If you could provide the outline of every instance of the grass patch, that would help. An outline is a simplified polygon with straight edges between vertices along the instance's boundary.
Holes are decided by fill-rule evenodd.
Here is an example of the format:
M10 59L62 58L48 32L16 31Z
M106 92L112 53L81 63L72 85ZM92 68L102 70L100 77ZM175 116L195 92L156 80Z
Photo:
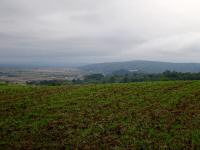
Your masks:
M0 149L71 149L158 149L200 149L200 81L166 81L164 82L148 82L138 83L116 84L110 84L62 86L32 86L10 85L0 84Z

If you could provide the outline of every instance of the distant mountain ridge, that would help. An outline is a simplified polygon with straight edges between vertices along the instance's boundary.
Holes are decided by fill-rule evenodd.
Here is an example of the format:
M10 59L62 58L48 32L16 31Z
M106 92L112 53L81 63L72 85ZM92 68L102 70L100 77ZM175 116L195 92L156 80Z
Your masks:
M116 71L121 70L131 70L129 71L135 70L139 72L148 73L161 73L167 70L179 72L192 72L192 73L196 72L200 72L200 63L176 63L166 62L148 61L137 60L135 61L120 62L102 63L92 64L83 66L78 69L93 73L98 73L109 74Z

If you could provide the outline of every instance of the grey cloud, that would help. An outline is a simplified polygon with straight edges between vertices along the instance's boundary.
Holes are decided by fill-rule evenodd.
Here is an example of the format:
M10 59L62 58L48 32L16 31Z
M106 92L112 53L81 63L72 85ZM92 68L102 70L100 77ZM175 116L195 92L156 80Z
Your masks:
M124 60L143 59L171 61L186 61L186 59L193 61L200 61L196 58L200 56L199 44L200 36L200 20L198 15L200 12L199 8L200 2L193 0L170 0L166 1L156 0L91 0L57 0L0 0L0 57L1 61L30 61L43 60L48 61L49 58L64 62L82 61L87 62L99 62Z

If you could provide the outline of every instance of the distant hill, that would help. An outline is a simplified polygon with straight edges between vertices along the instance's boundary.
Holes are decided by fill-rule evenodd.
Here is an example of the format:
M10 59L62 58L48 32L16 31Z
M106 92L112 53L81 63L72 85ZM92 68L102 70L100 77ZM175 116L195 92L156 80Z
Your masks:
M89 72L94 73L100 73L107 74L115 72L120 70L124 70L137 72L150 73L161 73L167 70L181 72L200 72L200 63L175 63L165 62L147 61L129 61L127 62L120 62L104 63L92 64L80 67L79 69Z

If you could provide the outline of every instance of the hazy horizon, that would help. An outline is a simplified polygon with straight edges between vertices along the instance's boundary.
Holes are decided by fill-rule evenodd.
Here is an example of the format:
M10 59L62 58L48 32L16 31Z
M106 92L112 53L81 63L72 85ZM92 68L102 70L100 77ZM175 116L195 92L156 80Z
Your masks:
M0 63L0 68L19 68L23 69L34 68L60 68L77 69L87 66L99 64L111 64L113 63L117 65L116 63L122 63L120 64L126 63L133 62L134 65L134 62L141 62L141 64L145 63L146 62L153 62L159 64L159 63L163 64L164 63L176 65L174 64L195 64L200 65L200 63L196 62L180 62L166 61L142 60L128 60L126 61L113 61L99 62L81 63L63 63L55 62L57 63L51 62L38 62L20 63Z
M200 63L200 26L200 20L199 16L200 12L200 1L192 0L170 0L166 1L162 0L98 0L94 1L90 0L78 0L74 1L66 0L27 0L0 0L0 64L9 64L14 65L18 64L63 65L81 65L95 63L143 60L169 62Z

